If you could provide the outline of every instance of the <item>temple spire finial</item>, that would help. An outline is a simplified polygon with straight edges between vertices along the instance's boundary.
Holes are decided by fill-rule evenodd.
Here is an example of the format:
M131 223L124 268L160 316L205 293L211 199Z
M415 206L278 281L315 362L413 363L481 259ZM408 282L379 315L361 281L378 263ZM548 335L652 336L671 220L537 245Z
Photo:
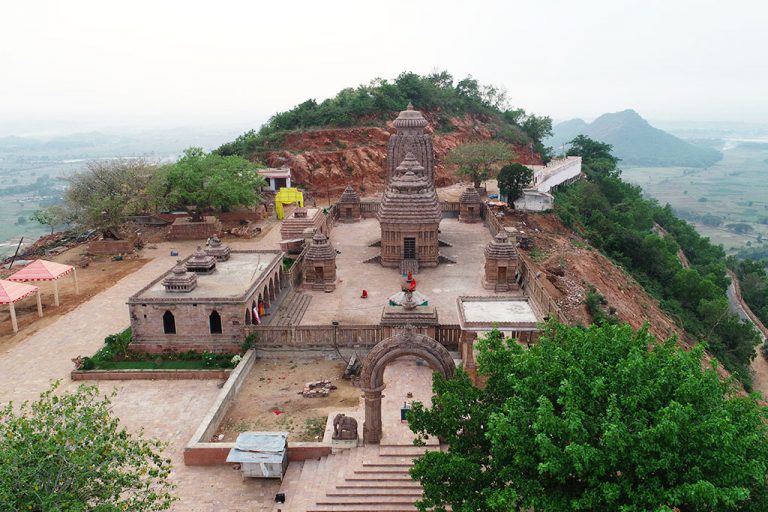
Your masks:
M411 101L410 100L407 106L407 110L411 111L414 110L414 107Z

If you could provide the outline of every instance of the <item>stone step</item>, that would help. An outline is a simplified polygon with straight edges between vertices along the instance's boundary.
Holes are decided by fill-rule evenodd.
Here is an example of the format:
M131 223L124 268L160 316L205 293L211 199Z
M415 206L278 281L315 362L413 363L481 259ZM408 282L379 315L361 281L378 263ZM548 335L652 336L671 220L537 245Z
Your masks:
M352 504L343 504L341 505L319 505L309 509L305 512L413 512L417 510L415 506L411 505L381 504L356 505Z
M354 480L346 479L344 483L336 485L336 489L367 488L390 489L421 489L420 483L409 479L408 480L404 479L381 481L371 481L370 479Z
M440 451L440 445L422 446L394 445L380 445L379 455L384 457L395 456L420 456L429 451Z
M414 465L412 461L405 462L391 461L383 461L375 460L377 461L364 462L362 463L363 467L377 468L393 468L400 467L409 468Z
M422 496L423 492L420 488L396 489L385 489L373 487L355 487L341 490L331 491L325 495L333 497L340 496L396 496Z
M355 474L350 476L346 476L345 482L357 481L380 482L408 482L412 481L411 477L407 473L389 474L384 476L368 475L358 475L356 471Z
M355 505L386 504L411 505L421 497L417 496L381 496L343 496L326 498L318 501L316 505Z

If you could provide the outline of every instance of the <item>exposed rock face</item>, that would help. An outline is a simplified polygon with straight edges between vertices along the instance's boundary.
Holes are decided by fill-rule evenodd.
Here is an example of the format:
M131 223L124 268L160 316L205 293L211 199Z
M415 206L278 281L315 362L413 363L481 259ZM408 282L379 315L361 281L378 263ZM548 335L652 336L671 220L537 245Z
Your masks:
M321 194L327 192L333 197L339 195L347 185L351 184L364 195L383 191L387 180L386 161L389 138L397 132L393 122L387 123L387 128L374 127L333 128L289 133L284 139L280 150L272 151L260 156L271 167L290 166L295 181ZM450 120L453 131L446 133L434 133L435 115L424 111L424 118L431 124L424 128L424 133L432 135L435 158L434 181L437 186L447 186L459 181L454 168L447 168L443 163L445 154L452 148L464 143L488 140L494 136L496 128L475 116L468 115ZM517 161L526 164L541 164L541 158L529 146L516 146ZM403 160L394 159L396 166Z

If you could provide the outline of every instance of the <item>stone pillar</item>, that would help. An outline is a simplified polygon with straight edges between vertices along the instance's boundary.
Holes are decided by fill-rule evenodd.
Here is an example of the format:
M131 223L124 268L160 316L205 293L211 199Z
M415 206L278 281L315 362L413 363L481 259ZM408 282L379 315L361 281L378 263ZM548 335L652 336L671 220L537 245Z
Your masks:
M463 368L470 378L474 385L478 385L477 370L477 366L474 357L474 343L477 337L477 333L469 331L462 331L462 348L461 352L463 361Z
M382 397L381 388L370 390L364 390L365 406L365 419L363 427L363 441L367 444L379 444L382 436L382 427L381 404Z

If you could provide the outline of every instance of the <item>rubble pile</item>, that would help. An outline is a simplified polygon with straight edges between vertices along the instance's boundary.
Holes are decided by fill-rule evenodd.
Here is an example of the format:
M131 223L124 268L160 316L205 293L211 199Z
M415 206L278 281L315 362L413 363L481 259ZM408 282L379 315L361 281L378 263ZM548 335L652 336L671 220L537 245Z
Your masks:
M330 380L321 380L317 381L306 383L303 390L299 394L306 398L327 397L331 391L337 389L337 387L333 385Z

